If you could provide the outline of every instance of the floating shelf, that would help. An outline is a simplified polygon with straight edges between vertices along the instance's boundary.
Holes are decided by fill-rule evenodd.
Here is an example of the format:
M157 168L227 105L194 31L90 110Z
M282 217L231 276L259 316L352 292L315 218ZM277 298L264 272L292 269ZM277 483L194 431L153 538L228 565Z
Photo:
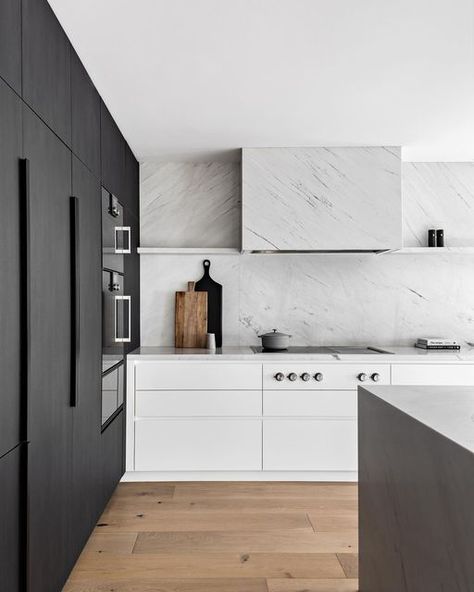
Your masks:
M456 247L404 247L400 249L396 249L382 252L380 254L384 255L391 254L398 254L407 255L412 254L416 255L425 254L429 255L446 254L474 254L474 247L465 247L460 246Z
M185 255L237 255L241 253L240 249L234 248L184 248L162 247L139 247L136 251L140 254Z

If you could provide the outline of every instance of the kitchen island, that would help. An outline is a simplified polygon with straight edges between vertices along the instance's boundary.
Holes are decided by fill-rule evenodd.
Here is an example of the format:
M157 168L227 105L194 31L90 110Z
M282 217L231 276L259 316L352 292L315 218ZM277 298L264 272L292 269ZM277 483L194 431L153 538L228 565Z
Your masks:
M358 406L359 460L359 579L360 592L469 592L474 588L474 388L441 386L359 386Z

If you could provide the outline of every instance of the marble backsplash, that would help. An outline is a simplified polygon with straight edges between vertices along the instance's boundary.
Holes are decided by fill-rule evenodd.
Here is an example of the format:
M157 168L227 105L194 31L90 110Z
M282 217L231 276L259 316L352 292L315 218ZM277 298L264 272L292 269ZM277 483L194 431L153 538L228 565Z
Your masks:
M416 255L387 254L383 255L364 254L250 255L223 255L211 257L211 275L224 286L223 329L225 345L257 344L260 332L275 328L293 334L293 344L350 344L409 345L420 335L454 336L464 342L474 340L474 256L454 254ZM448 245L462 244L474 245L474 164L404 163L403 168L404 239L408 246L426 244L426 229L430 227L445 227ZM198 280L202 275L202 255L141 255L141 318L142 345L174 345L174 291L185 289L187 280Z
M419 336L434 335L453 336L464 341L474 340L474 256L446 254L436 256L387 254L383 255L252 255L211 257L211 275L224 286L223 340L225 345L257 344L260 332L275 328L293 335L293 344L378 344L409 345ZM142 255L141 260L142 296L142 345L174 345L174 292L185 288L187 280L198 280L202 274L202 256L164 256Z

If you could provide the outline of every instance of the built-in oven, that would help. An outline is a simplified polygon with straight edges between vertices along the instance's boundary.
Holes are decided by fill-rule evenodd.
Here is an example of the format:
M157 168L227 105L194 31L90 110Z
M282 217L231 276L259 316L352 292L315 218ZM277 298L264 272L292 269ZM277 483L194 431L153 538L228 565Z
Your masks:
M130 227L123 226L123 208L116 197L103 188L102 193L102 342L102 423L104 427L123 406L124 398L124 344L130 342L132 337L131 297L124 292L124 257L131 252L131 244Z

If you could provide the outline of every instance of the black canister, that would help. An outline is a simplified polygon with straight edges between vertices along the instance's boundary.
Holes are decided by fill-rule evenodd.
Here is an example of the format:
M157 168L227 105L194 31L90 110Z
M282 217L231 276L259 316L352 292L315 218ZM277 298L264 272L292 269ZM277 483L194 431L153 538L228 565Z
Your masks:
M436 232L436 243L437 247L443 247L445 246L444 241L444 230L442 229L438 229Z
M431 247L436 247L436 230L434 229L429 229L428 232L428 246Z

